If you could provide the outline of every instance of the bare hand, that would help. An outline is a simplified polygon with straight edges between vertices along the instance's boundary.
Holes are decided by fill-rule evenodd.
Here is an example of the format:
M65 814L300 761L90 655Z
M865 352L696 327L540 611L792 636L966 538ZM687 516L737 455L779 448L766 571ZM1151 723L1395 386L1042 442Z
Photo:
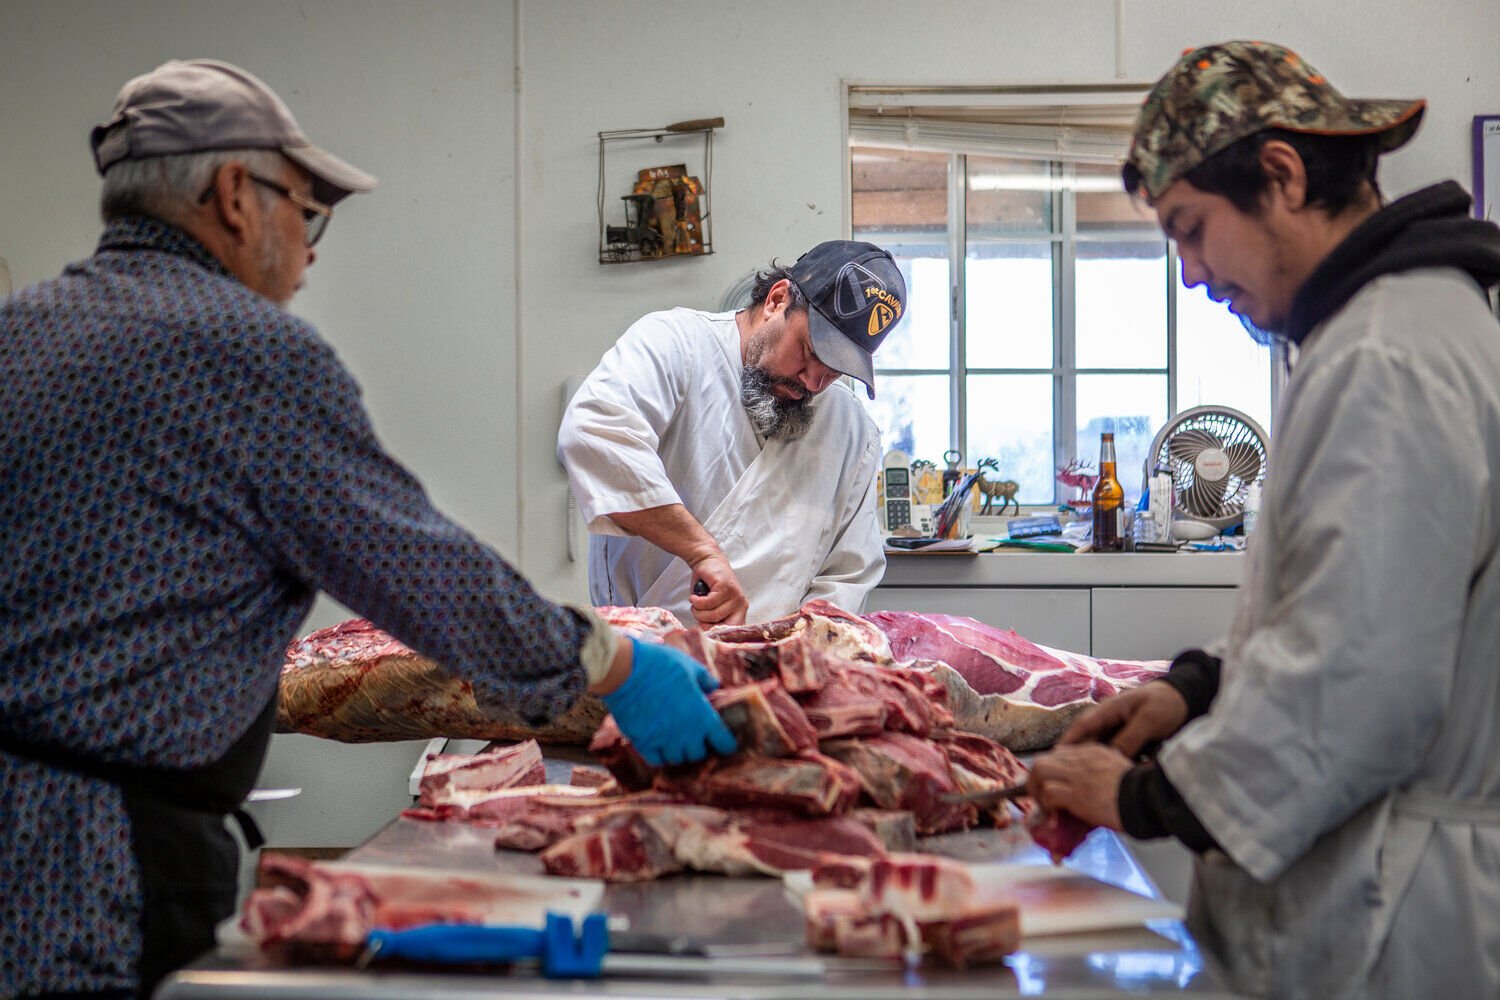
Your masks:
M1029 791L1046 812L1065 811L1089 825L1104 826L1117 831L1122 829L1118 801L1118 791L1121 778L1132 765L1131 760L1115 750L1096 742L1060 747L1034 760L1028 784Z
M709 589L706 595L690 594L689 601L695 618L702 627L724 624L738 625L745 624L749 601L729 563L722 553L714 552L691 564L693 583L703 582Z
M1078 717L1059 740L1059 745L1105 742L1128 758L1135 759L1147 745L1162 742L1177 732L1187 721L1188 705L1176 689L1167 684L1152 682L1125 691L1104 700Z

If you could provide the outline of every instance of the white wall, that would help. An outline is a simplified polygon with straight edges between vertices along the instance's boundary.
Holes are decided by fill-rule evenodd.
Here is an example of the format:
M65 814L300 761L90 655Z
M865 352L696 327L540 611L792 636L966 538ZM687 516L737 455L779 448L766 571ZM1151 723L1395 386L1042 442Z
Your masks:
M0 250L19 285L49 276L90 251L99 228L86 136L124 80L170 57L217 56L250 67L283 95L313 139L381 178L380 189L342 204L295 310L314 321L358 377L382 440L420 476L439 504L521 566L547 594L576 601L587 595L582 566L564 559L564 478L552 455L562 379L584 374L630 321L649 310L678 304L711 307L748 268L845 234L841 83L978 83L1103 82L1117 78L1115 6L1110 0L720 1L684 0L300 0L5 0L0 16ZM1432 105L1415 145L1391 158L1383 179L1393 195L1448 175L1470 184L1470 116L1500 112L1499 5L1489 0L1241 0L1124 0L1123 77L1154 81L1184 47L1234 37L1269 38L1294 47L1352 95L1429 97ZM715 142L713 257L608 267L596 263L597 132L717 115L728 120ZM318 816L298 814L282 842L354 843L400 803L398 775L416 754L412 746L349 748L303 738L279 739L266 779L316 788ZM323 604L308 627L336 621L343 610ZM625 170L670 160L618 161Z

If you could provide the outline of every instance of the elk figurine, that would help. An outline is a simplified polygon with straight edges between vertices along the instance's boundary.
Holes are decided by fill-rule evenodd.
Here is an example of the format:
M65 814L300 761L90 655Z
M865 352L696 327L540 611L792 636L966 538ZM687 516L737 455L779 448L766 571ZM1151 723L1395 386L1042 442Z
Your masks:
M914 503L927 504L941 504L943 500L941 476L934 462L927 459L916 459L911 463L912 483L912 498Z
M1019 513L1020 507L1015 495L1019 488L1019 484L1011 480L999 480L998 461L990 457L980 461L977 466L978 476L976 485L979 492L985 498L979 514L990 515L993 502L998 497L1000 501L999 513L1003 514L1008 503ZM987 469L992 471L996 477L993 481L984 473Z
M1086 506L1092 504L1092 493L1099 477L1092 472L1092 467L1076 459L1065 466L1059 468L1055 477L1057 481L1068 487L1072 487L1080 492L1077 498L1068 502L1070 506L1081 504Z

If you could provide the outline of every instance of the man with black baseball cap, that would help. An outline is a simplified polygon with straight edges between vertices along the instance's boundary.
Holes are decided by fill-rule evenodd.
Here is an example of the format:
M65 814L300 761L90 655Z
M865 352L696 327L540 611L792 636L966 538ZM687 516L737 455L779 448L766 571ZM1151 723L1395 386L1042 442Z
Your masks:
M1500 333L1484 292L1500 282L1500 230L1471 216L1469 194L1449 180L1384 203L1376 178L1379 157L1410 141L1425 111L1424 100L1349 99L1294 51L1266 42L1235 41L1189 51L1157 84L1143 105L1123 173L1126 189L1148 200L1178 251L1187 285L1201 284L1259 330L1295 345L1296 365L1282 395L1260 517L1229 634L1216 648L1179 654L1166 678L1110 698L1076 721L1057 750L1036 761L1031 784L1042 805L1141 837L1174 836L1197 853L1188 925L1225 968L1237 993L1282 999L1500 997L1500 613Z
M5 889L0 894L0 995L149 996L158 979L209 947L236 900L238 852L224 824L258 775L271 733L283 654L321 589L467 680L485 708L534 727L567 710L588 690L601 695L625 734L651 763L677 763L735 750L735 741L703 695L718 682L685 654L661 645L634 645L591 610L548 603L498 554L444 516L376 438L355 382L314 328L285 311L338 200L373 187L375 179L311 144L277 96L255 76L220 61L171 62L125 84L110 117L92 132L106 226L95 254L50 280L0 299L0 533L8 546L0 570L0 850Z
M900 323L906 309L905 279L889 253L869 243L838 240L817 244L789 267L776 264L758 274L749 305L738 312L712 313L682 308L650 314L631 326L588 378L569 405L559 436L559 454L591 533L589 577L595 603L666 607L688 625L761 621L787 614L814 597L857 611L883 574L884 562L873 488L880 461L878 430L839 376L852 376L875 397L873 354Z

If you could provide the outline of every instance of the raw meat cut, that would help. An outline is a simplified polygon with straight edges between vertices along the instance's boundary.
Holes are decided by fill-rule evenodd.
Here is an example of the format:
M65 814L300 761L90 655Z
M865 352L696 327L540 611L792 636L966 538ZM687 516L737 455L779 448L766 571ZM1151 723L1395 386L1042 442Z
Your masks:
M960 616L878 610L865 617L886 635L893 656L927 672L947 689L955 728L992 737L1016 752L1050 747L1081 710L1123 689L1163 675L1169 662L1101 660L1032 643L1015 633Z
M570 784L586 787L599 788L605 788L615 784L614 778L606 769L585 765L574 765L570 775Z
M511 875L495 876L461 874L446 870L312 862L286 855L262 854L259 865L259 887L250 894L243 909L241 927L262 949L280 947L300 958L348 961L359 954L371 929L397 930L429 924L521 923L538 926L548 908L570 913L591 910L603 896L599 883L561 883Z
M529 808L530 801L539 797L585 800L592 803L601 800L600 789L571 785L531 785L504 789L460 789L445 797L445 801L432 805L423 804L404 810L402 815L408 818L432 821L456 821L482 826L498 826L509 822L513 817Z
M1034 806L1026 811L1026 828L1035 842L1047 850L1054 864L1059 864L1076 850L1095 828L1067 812L1045 812Z
M966 828L975 824L978 815L975 807L965 802L945 802L943 796L959 792L950 771L948 759L938 743L902 733L888 732L876 737L858 740L830 740L821 744L823 752L851 767L857 775L865 793L879 808L911 810L918 834L931 834Z
M365 742L439 737L517 740L531 738L550 743L587 743L607 714L600 700L587 694L565 714L538 728L488 711L477 705L470 682L448 674L443 668L364 619L354 619L315 632L289 645L281 676L277 726L279 732L300 732L346 742ZM665 609L605 606L596 609L607 622L624 633L653 642L681 626Z
M954 721L946 706L946 692L939 698L923 688L921 675L868 665L833 671L824 686L802 699L802 708L820 738L875 735L883 731L901 731L925 737L936 729L950 727Z
M916 848L916 833L913 815L908 811L871 808L854 808L847 814L849 818L860 823L873 831L887 851L902 852L914 852Z
M809 943L814 949L858 957L907 958L930 954L957 968L996 961L1017 949L1020 942L1020 911L1015 902L978 887L965 865L932 855L895 855L874 859L841 858L812 870L814 888L803 894L803 905Z
M577 832L575 824L582 822L593 824L615 810L628 810L645 805L693 805L670 792L647 791L595 797L576 796L572 797L540 795L530 798L502 822L490 825L496 828L495 847L499 849L539 851Z
M807 819L786 818L768 819L764 813L736 813L704 806L668 805L618 809L576 821L577 834L557 841L540 856L549 874L601 878L611 882L651 880L676 871L689 870L736 875L780 875L786 871L812 867L830 854L880 856L885 852L878 839L863 825L845 818Z
M681 793L686 799L714 806L765 806L784 809L805 816L838 815L847 812L858 798L861 788L861 778L847 766L816 751L804 750L792 757L766 757L754 754L737 754L728 758L712 758L700 767L666 770L656 778L656 788Z
M751 755L762 757L786 756L816 747L817 734L801 707L773 680L734 687L723 687L709 694L709 700L735 736L740 756ZM601 726L588 747L626 789L648 788L659 772L636 753L610 716Z
M546 781L545 767L539 745L533 740L528 740L514 746L476 755L429 754L419 785L419 803L422 807L456 803L455 793L496 790L526 785L541 785Z
M750 684L740 687L724 687L709 694L709 701L735 736L740 751L775 757L787 756L816 746L819 735L799 704L780 686L772 680L759 684Z
M594 610L617 630L634 638L658 642L667 634L681 629L681 624L671 612L658 607L600 606Z

